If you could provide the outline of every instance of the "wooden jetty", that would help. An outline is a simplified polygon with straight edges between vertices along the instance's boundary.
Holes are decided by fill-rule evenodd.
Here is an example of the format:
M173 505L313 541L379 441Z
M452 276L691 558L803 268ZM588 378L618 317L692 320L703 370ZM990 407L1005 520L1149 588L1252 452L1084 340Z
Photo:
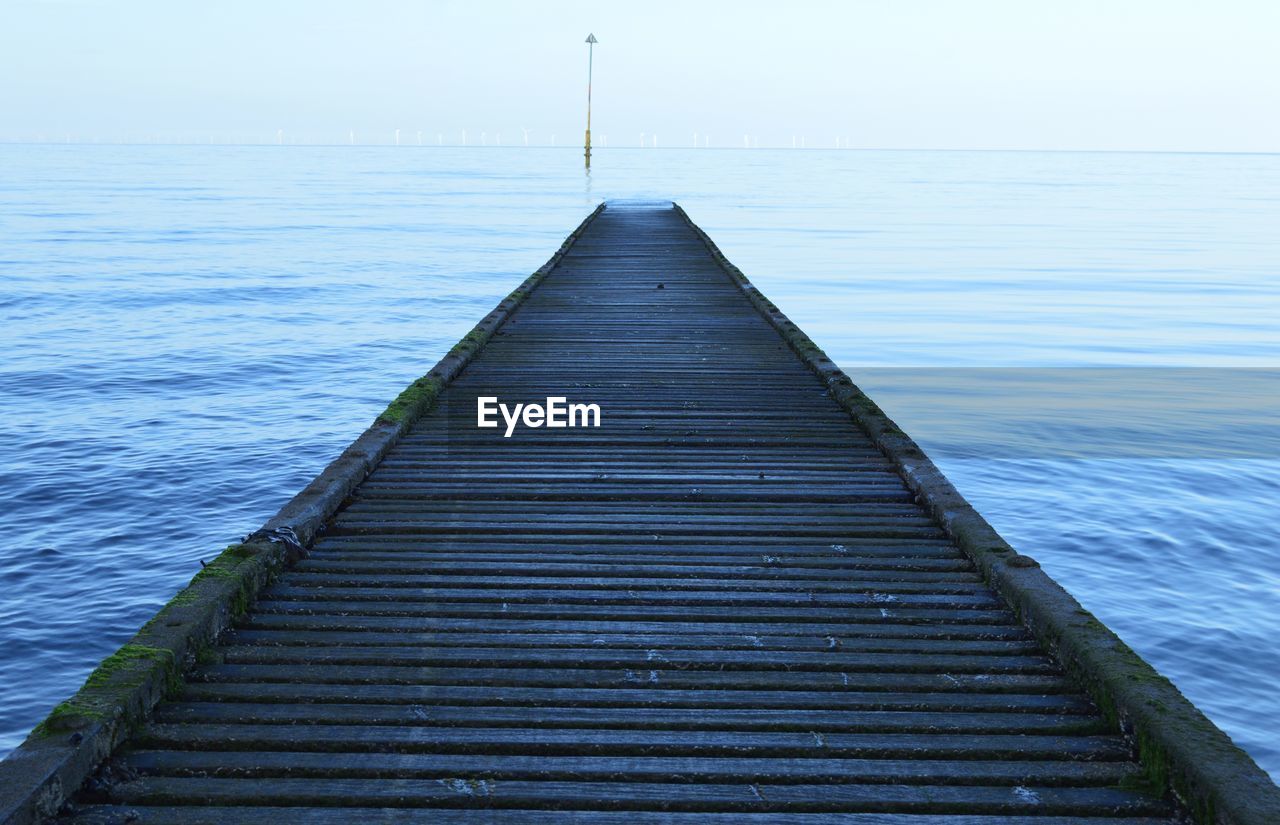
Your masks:
M1277 788L1227 737L1036 566L1001 540L912 442L728 262L675 205L598 208L555 254L266 527L219 556L0 766L0 817L10 822L143 823L685 823L816 825L1148 825L1185 819L1246 825L1280 822ZM600 405L601 426L478 428L477 398L529 403L555 397Z

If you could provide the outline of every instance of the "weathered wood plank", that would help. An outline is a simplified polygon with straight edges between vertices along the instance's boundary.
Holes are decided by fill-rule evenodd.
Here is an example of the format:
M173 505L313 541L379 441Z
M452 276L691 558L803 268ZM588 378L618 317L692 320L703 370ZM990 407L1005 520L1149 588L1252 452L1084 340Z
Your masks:
M186 702L277 702L283 704L326 702L343 703L386 703L444 705L448 704L640 707L831 709L872 709L876 710L1029 712L1063 714L1096 714L1093 704L1078 695L950 692L709 690L612 687L585 690L580 687L562 688L475 686L346 685L255 683L234 683L195 683L186 685L181 697Z
M260 612L246 616L242 628L353 631L380 631L435 633L471 632L516 632L546 634L576 633L591 634L726 635L749 639L782 636L864 638L1029 639L1025 628L1011 622L984 624L900 623L852 624L838 621L827 624L773 622L766 625L739 621L713 622L575 621L550 621L513 619L419 618L315 613L297 614Z
M1039 816L932 815L863 813L805 813L799 814L738 812L726 814L708 812L686 813L630 811L625 812L503 809L504 820L531 825L1167 825L1168 818L1126 817L1095 818ZM93 805L77 810L69 820L77 825L120 825L124 823L180 825L350 825L354 822L393 825L493 825L498 821L491 810L465 810L397 808L295 808L238 806L178 807Z
M706 688L711 687L739 690L771 689L890 690L941 690L960 689L997 692L1063 692L1073 689L1060 673L1006 674L983 672L969 674L956 672L910 673L761 670L684 670L655 667L638 669L521 667L517 668L361 665L286 664L223 664L200 667L191 674L192 680L333 684L461 684L598 687L648 685L668 687Z
M338 646L299 650L293 647L238 646L221 649L224 662L243 664L375 664L383 666L444 666L537 667L559 666L650 669L659 667L687 670L803 670L836 672L997 673L1054 673L1054 664L1042 655L982 655L843 652L839 649L817 653L805 651L664 649L650 650L582 648L509 649L449 647L390 647Z
M465 727L247 724L189 722L152 724L137 733L135 745L146 748L229 752L249 750L422 753L533 753L548 754L709 755L771 757L816 757L880 758L1128 761L1129 747L1117 735L913 733L852 733L801 731L685 731L596 728Z
M793 730L819 732L987 733L991 734L1096 735L1106 731L1101 718L1073 713L997 712L967 711L925 712L910 710L870 711L654 707L637 714L633 708L562 706L391 705L355 704L293 704L234 702L173 702L162 704L155 712L155 720L166 725L188 722L231 724L320 724L412 726L442 726L552 728L609 728L662 729L671 733L696 730L741 731Z
M258 606L258 611L303 614L332 614L417 617L481 617L513 619L569 620L704 621L733 621L744 617L741 606L628 604L620 605L431 602L426 604L407 601L305 601L264 599ZM877 608L842 607L838 608L757 606L751 608L751 617L765 626L775 622L849 623L918 622L993 624L1010 622L1011 614L1008 610L903 608L887 604ZM807 598L797 596L796 603L808 602Z
M636 782L852 782L874 784L1047 785L1116 785L1138 779L1138 767L1127 761L1095 762L1083 761L883 760L804 758L661 757L539 756L351 753L342 754L266 751L220 752L135 750L122 755L116 766L139 776L231 777L442 778L473 776L493 780L525 779Z
M679 783L502 780L455 777L436 780L366 778L358 779L149 777L110 785L107 794L112 801L139 804L261 804L265 802L293 806L364 806L518 808L528 805L609 810L858 811L939 813L956 812L1069 815L1157 815L1168 811L1167 806L1141 793L1104 787L983 786L825 783L796 785L761 783L711 784Z
M334 588L367 588L381 584L387 595L394 596L397 588L411 591L416 600L479 602L515 602L560 600L565 603L659 604L663 603L752 604L795 605L798 601L819 606L974 609L996 610L1001 604L988 590L950 586L941 593L922 592L910 585L920 578L905 574L865 575L854 581L816 580L797 577L752 577L736 583L711 576L674 576L659 578L625 578L625 570L616 578L573 577L563 570L561 576L519 576L417 575L393 570L372 572L305 572L288 575L283 581L296 589L307 588L318 596L335 599ZM967 581L968 573L952 579L944 574L939 576L942 582Z
M815 636L811 637L773 636L674 635L541 633L408 633L404 632L268 630L240 629L226 635L223 640L229 645L276 645L301 647L350 646L361 645L374 647L412 645L427 647L453 646L466 647L550 647L658 650L687 649L746 650L780 650L939 653L994 655L1030 655L1040 652L1038 642L1028 639L1014 641L943 638L902 638Z

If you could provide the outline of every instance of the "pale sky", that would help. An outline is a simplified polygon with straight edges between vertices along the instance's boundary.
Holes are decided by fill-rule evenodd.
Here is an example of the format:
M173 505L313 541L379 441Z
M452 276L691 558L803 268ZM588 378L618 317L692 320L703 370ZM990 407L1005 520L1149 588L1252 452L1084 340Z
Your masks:
M404 142L458 142L465 128L471 140L520 144L528 128L532 144L580 144L584 118L588 31L596 34L593 133L615 145L636 145L640 133L659 136L660 146L688 146L695 131L716 146L742 147L744 134L761 146L790 146L792 136L804 136L808 145L894 148L1280 151L1280 3L1269 0L863 0L859 2L648 0L594 2L238 0L0 0L0 140L234 139L274 142L280 129L289 141L347 142L353 129L359 142L390 142L397 127Z

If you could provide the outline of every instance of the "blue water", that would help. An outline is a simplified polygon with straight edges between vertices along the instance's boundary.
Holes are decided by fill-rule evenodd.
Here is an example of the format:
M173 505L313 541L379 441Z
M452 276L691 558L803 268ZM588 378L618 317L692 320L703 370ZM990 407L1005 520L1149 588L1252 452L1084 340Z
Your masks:
M987 518L1159 668L1277 777L1280 773L1280 532L1274 528L1280 481L1272 378L1280 361L1280 156L1248 155L599 149L589 180L575 150L0 145L0 583L0 753L10 748L224 545L257 527L359 433L404 385L421 374L524 276L539 266L600 198L676 198L744 271L911 431ZM1070 383L1073 366L1118 369L1129 396L1119 408L1165 410L1186 400L1157 368L1188 367L1219 382L1187 411L1162 418L1133 450L1109 389ZM1204 447L1242 422L1252 429L1215 451ZM902 368L930 368L939 379L902 381ZM1058 393L1021 406L1035 386L1056 385Z

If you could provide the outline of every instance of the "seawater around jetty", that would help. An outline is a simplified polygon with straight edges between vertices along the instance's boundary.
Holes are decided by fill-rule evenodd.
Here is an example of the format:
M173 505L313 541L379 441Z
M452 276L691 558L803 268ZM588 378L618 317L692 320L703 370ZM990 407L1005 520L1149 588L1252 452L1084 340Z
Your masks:
M1126 444L1130 419L1061 415L1035 395L974 377L1003 367L1045 376L1062 367L1190 367L1213 383L1280 365L1277 208L1280 157L1264 155L803 151L597 150L589 180L576 150L2 145L0 154L0 488L6 495L0 612L0 750L6 750L225 544L259 525L555 248L599 198L676 198L744 271L923 444L981 513L1176 683L1270 771L1280 777L1280 699L1271 687L1280 659L1280 544L1272 519L1280 488L1274 422L1242 400L1192 407L1150 451L1100 455L1098 444ZM1247 418L1255 438L1222 426L1225 410ZM988 417L999 397L1033 401ZM941 371L926 383L908 367Z

